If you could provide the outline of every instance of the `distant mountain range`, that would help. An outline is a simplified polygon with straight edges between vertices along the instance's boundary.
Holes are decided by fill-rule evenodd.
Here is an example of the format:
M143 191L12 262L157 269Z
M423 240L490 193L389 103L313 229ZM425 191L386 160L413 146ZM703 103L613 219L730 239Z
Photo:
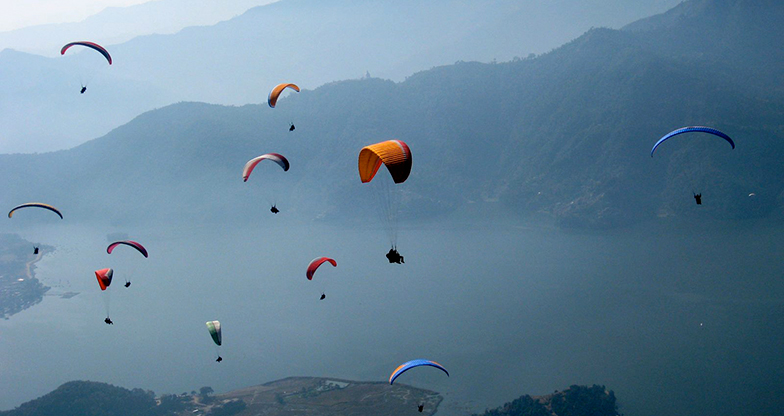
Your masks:
M13 49L17 51L53 57L57 56L62 45L70 41L88 39L108 45L120 44L138 36L156 34L173 34L188 26L212 25L220 21L232 18L253 7L270 3L277 0L233 0L226 3L212 0L154 0L132 6L122 7L110 7L80 22L37 25L4 32L0 32L0 50Z
M263 102L272 86L280 82L294 82L309 90L331 81L359 78L367 74L399 81L417 71L462 60L503 61L549 51L594 26L620 26L675 4L677 0L648 0L625 3L621 9L608 0L569 1L443 0L428 1L400 0L365 1L353 0L285 0L254 8L235 18L209 26L186 28L174 34L141 36L120 44L111 44L129 32L167 32L167 17L179 10L194 17L182 19L196 22L204 16L196 12L224 6L227 2L163 0L125 9L111 10L74 26L57 26L49 38L58 46L73 40L96 40L108 47L115 61L111 68L91 58L89 53L75 53L46 59L11 51L0 52L0 139L0 152L40 152L68 148L104 134L148 110L184 100L233 105ZM7 36L38 37L31 32L50 28L34 28ZM225 10L238 10L252 1L232 2ZM0 33L0 44L9 47L21 37L4 41ZM162 16L157 26L139 22L155 21L151 16ZM77 94L83 82L89 84L85 95Z
M776 85L766 89L748 80L783 74L776 50L779 28L756 28L757 58L771 57L771 62L719 65L744 44L749 16L784 16L784 4L758 8L756 1L694 0L712 13L681 16L684 26L723 24L726 42L717 47L712 32L692 34L685 46L662 34L673 29L653 23L644 29L595 29L546 55L496 64L460 63L420 72L399 83L372 78L332 83L283 98L274 110L264 105L229 107L185 102L150 112L103 137L69 150L41 155L0 155L0 172L5 179L7 201L43 200L59 206L73 220L105 219L115 222L247 221L266 205L259 203L264 184L242 183L240 172L245 161L261 153L280 152L289 158L293 168L276 183L285 189L281 214L329 220L362 218L370 195L357 178L356 161L360 147L388 138L404 139L411 147L415 161L410 179L400 187L405 193L403 210L408 219L439 216L470 203L491 204L497 201L520 215L545 214L563 227L606 228L667 216L725 219L759 218L781 213L784 202L784 104ZM738 147L733 151L722 141L698 135L673 139L651 159L650 146L665 133L685 125L712 125L733 137ZM704 205L696 206L691 192L702 192ZM289 133L288 122L295 121L298 130Z

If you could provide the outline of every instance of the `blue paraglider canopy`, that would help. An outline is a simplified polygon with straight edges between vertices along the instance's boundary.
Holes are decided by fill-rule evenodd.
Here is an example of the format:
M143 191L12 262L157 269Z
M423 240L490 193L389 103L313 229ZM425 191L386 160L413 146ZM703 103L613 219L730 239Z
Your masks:
M680 128L669 133L664 136L655 143L651 151L651 157L653 157L654 152L658 146L667 140L675 136L686 133L697 132L701 132L711 134L717 136L726 140L731 146L733 150L735 147L733 140L729 136L722 132L716 129L710 127L700 126L690 126L686 127Z

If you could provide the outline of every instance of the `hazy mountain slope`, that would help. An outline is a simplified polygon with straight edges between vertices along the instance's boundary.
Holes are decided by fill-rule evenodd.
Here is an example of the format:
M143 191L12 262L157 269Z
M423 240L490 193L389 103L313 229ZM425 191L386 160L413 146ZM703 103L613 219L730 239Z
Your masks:
M730 80L764 92L771 91L780 94L784 89L780 76L784 69L784 50L781 46L781 41L784 37L784 9L781 2L773 0L692 0L681 4L665 13L641 20L626 26L624 30L637 33L661 54L675 58L698 62L708 71L714 72Z
M734 78L704 70L701 60L666 56L635 34L598 28L545 56L501 64L462 63L421 72L401 83L372 79L337 82L284 98L274 110L262 105L234 107L184 103L149 112L102 138L70 150L40 155L0 157L0 171L7 179L9 200L46 199L73 213L74 219L109 219L113 221L211 221L216 218L247 220L265 208L262 183L240 181L241 166L250 158L266 152L282 152L292 163L291 171L273 180L286 190L282 205L287 213L304 218L362 218L373 199L356 176L356 156L362 146L392 137L405 140L412 148L415 168L404 188L407 218L437 216L471 201L501 201L522 215L543 212L568 227L610 227L668 215L722 218L753 218L780 212L784 195L782 159L784 152L784 98L729 82ZM731 151L726 142L703 136L676 138L650 157L650 147L660 136L682 125L713 125L734 137L739 147ZM703 192L704 205L696 207L690 192ZM288 133L288 121L297 123L297 131Z
M235 18L212 26L187 28L175 34L143 36L118 45L107 44L114 58L114 64L108 69L97 63L95 69L87 64L89 51L55 58L45 65L71 81L40 71L41 65L11 54L0 55L0 67L14 69L14 74L5 76L0 106L10 110L0 114L0 152L38 152L66 148L104 134L142 112L166 104L184 100L228 104L259 103L264 101L270 88L279 82L292 81L309 90L330 81L362 77L368 70L373 76L400 80L416 71L461 60L508 60L514 57L545 52L579 35L592 26L620 25L675 3L677 0L633 2L595 0L580 2L567 1L441 0L426 2L391 0L368 2L352 0L284 0L273 4L254 8ZM101 71L104 83L92 84L83 98L78 92L84 73L93 70ZM67 121L89 114L91 122L76 128ZM142 17L121 19L133 24L149 14L162 15L166 13L141 12ZM25 84L57 96L32 94ZM35 124L40 117L47 119L47 123ZM85 38L96 39L92 33L84 33ZM74 70L78 63L84 69Z
M69 41L89 39L106 44L116 44L125 42L137 36L152 34L171 34L190 26L211 25L223 20L232 18L253 7L269 3L276 0L235 0L228 2L219 2L211 0L155 0L127 7L110 7L82 21L70 23L38 25L0 33L0 50L8 48L20 51L48 56L57 56L61 46Z

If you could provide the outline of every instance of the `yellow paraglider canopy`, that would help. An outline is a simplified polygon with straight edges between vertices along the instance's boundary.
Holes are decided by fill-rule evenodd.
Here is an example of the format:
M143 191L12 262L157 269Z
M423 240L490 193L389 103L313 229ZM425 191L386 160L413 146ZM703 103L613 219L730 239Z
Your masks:
M389 140L361 148L359 155L358 166L360 178L363 183L370 182L376 174L382 163L386 166L392 177L395 183L402 183L407 179L410 173L412 165L412 157L410 149L407 144L400 140Z

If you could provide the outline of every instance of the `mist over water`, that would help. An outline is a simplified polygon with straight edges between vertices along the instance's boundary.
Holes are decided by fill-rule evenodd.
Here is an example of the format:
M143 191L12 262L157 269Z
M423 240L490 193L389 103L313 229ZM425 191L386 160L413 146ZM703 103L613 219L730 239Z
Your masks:
M78 226L57 227L50 244L58 249L37 264L37 276L53 288L42 303L0 323L1 384L0 407L8 409L46 393L69 380L84 379L177 394L211 385L218 393L298 374L384 382L399 363L414 358L432 358L448 367L451 377L429 371L409 372L398 381L441 392L446 398L438 414L457 415L499 405L522 394L544 394L576 384L603 384L617 393L622 412L629 415L692 414L769 414L783 403L771 387L782 384L784 285L781 280L784 228L760 223L670 224L663 221L611 232L574 233L508 219L492 209L484 219L475 211L433 223L403 224L398 243L405 265L387 264L384 230L361 226L346 227L298 221L260 211L257 226L238 228L211 226L136 230L128 235L148 247L150 259L140 258L129 289L123 288L124 270L105 250L108 233L128 230ZM114 266L116 277L110 289L112 326L103 324L104 308L93 270ZM217 318L223 326L222 364L214 363L215 351L203 322ZM338 267L321 267L311 282L304 275L309 260L322 254L337 259ZM68 291L81 292L71 300L53 296Z

